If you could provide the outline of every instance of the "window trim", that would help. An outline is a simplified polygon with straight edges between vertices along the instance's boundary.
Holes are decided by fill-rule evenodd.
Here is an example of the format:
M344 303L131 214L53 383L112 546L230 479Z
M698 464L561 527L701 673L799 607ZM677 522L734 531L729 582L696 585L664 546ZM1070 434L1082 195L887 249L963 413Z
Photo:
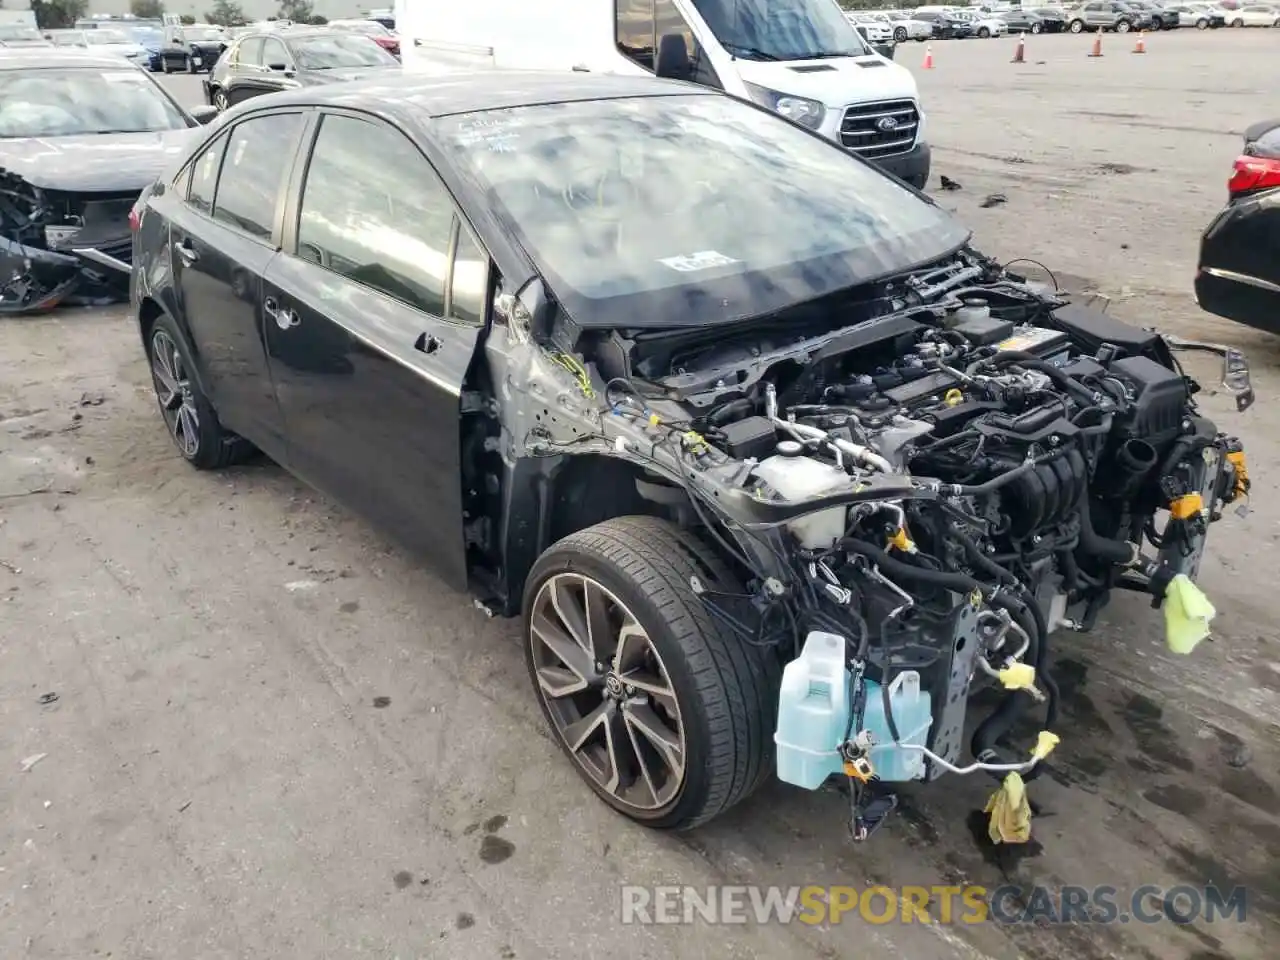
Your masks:
M329 116L341 116L380 126L402 137L418 153L450 201L453 216L448 245L442 316L428 312L381 291L375 292L425 316L463 328L474 329L476 324L448 317L452 304L452 286L459 229L466 230L487 261L486 291L483 307L484 319L479 326L482 330L490 322L494 278L499 272L492 252L466 215L456 195L420 143L406 130L383 117L360 109L322 105L313 108L309 126L305 131L289 177L279 250L283 253L298 260L298 234L307 174L324 119ZM342 277L350 283L359 283L349 278Z

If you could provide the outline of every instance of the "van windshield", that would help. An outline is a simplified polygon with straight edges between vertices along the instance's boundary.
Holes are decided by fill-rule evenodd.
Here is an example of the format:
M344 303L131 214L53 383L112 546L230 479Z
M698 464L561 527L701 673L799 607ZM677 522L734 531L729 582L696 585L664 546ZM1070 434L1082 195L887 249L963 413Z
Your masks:
M694 6L727 52L742 59L785 61L863 56L871 52L834 0L693 0Z
M942 209L833 143L734 98L711 95L675 95L565 102L442 117L432 123L467 178L479 187L488 206L518 240L561 303L580 325L599 328L680 327L721 323L767 314L941 259L968 241L968 231Z

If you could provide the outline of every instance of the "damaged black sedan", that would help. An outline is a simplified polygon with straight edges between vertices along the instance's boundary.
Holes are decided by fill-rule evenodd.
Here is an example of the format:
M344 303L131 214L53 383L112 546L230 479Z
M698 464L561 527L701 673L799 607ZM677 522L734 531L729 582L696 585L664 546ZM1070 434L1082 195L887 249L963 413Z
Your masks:
M685 84L640 78L492 72L460 77L405 76L296 90L239 106L139 203L133 306L164 421L183 456L200 469L224 467L256 448L386 528L493 613L520 617L530 687L558 741L595 794L630 818L657 828L689 828L725 812L773 775L802 788L847 787L853 837L865 839L894 807L894 783L979 773L996 781L992 829L1010 843L1029 839L1024 779L1036 776L1058 737L1089 736L1058 715L1052 658L1098 621L1116 590L1142 591L1161 612L1169 647L1183 655L1205 638L1215 610L1193 585L1211 523L1250 489L1243 449L1205 415L1168 339L1032 283L971 247L969 232L929 200L856 156L760 107ZM1243 359L1225 350L1239 409L1253 401ZM997 695L994 709L971 696L985 686Z
M185 147L193 129L217 113L207 107L198 117L188 113L141 69L117 57L43 50L30 52L6 51L0 56L0 314L38 311L69 303L107 302L127 297L131 255L130 214L140 192Z

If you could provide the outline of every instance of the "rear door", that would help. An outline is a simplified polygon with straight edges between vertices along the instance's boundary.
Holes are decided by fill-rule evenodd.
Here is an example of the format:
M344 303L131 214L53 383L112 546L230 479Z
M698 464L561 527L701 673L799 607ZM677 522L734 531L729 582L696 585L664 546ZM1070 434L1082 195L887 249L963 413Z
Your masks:
M186 198L170 215L170 256L179 303L204 389L226 426L249 438L277 459L283 451L281 418L269 376L262 333L262 277L279 248L284 189L302 138L307 114L295 109L256 114L239 122L215 138L190 167Z
M240 102L247 98L267 91L262 82L265 69L263 62L263 37L248 37L239 42L235 59L229 66L226 83L229 102L233 104Z
M292 57L281 40L274 38L264 38L262 51L263 69L261 75L261 81L264 92L272 92L299 87L299 83L295 78L295 69Z
M297 174L299 202L283 252L269 267L263 291L269 361L288 435L290 467L311 483L373 520L429 561L456 587L466 587L460 456L461 393L482 331L488 292L488 257L458 215L451 196L419 149L399 129L360 115L335 112L323 116L307 164Z

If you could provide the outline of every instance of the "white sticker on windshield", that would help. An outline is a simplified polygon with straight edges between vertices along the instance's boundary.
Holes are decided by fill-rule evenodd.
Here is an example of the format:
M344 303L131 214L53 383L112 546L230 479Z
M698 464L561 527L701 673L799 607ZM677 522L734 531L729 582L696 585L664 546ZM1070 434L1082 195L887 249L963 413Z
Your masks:
M660 258L658 262L680 272L695 272L734 264L740 262L736 259L717 252L708 250L685 255L665 258Z
M478 118L460 123L455 139L460 146L486 148L490 151L502 153L513 152L520 135L514 128L522 126L522 122L517 118Z

